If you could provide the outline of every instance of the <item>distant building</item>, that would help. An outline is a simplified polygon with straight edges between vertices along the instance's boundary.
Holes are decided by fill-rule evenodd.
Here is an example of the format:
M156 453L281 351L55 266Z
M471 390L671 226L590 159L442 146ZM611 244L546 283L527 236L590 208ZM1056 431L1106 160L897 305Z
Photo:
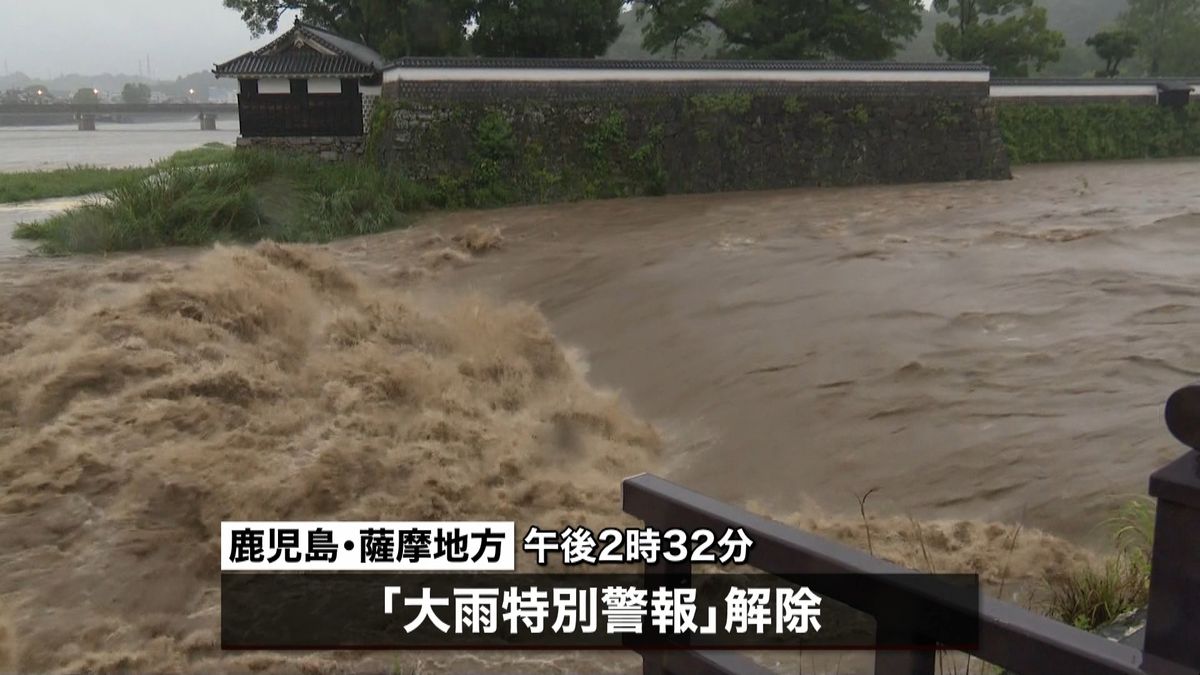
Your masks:
M383 58L371 48L297 20L294 27L266 46L215 66L213 73L219 78L237 78L239 82L238 100L241 135L248 138L286 136L363 136L364 119L380 89Z

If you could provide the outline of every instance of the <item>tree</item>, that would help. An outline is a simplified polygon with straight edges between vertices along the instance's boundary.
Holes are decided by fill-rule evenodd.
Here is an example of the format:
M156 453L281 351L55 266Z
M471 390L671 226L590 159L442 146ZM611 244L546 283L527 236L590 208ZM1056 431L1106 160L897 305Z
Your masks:
M330 28L334 24L347 19L352 13L355 2L351 0L223 0L224 6L239 12L243 21L249 28L252 34L256 38L268 33L273 33L278 29L283 13L299 10L304 20ZM356 32L348 35L352 37L358 36Z
M85 87L77 90L72 97L72 102L76 104L93 104L99 102L98 92L94 89Z
M933 7L936 11L947 14L958 21L940 23L936 29L934 48L937 54L954 61L980 61L990 66L998 76L1028 76L1030 65L1039 72L1048 64L1057 61L1065 44L1062 33L1048 29L1045 9L1034 4L1034 0L934 0Z
M328 25L335 32L357 38L363 43L375 48L387 58L407 56L461 56L467 53L467 25L472 16L475 0L358 0L352 3L356 8L346 26L335 24ZM366 30L354 34L353 29L357 25L365 26Z
M643 27L643 45L654 54L669 49L676 53L684 46L705 44L704 29L709 26L719 31L724 43L720 56L735 58L792 59L885 59L894 55L904 41L915 35L921 24L922 0L644 0L638 5L639 18L649 15L650 21Z
M1196 38L1200 36L1200 0L1129 0L1129 8L1121 17L1120 24L1137 37L1142 57L1147 63L1150 75L1155 76L1168 72L1190 75L1195 70Z
M1119 74L1119 66L1122 61L1133 56L1138 44L1138 37L1127 30L1101 31L1086 40L1086 45L1093 48L1097 55L1106 62L1105 69L1096 75L1111 78Z
M254 37L277 31L282 14L288 11L300 11L302 20L372 47L388 58L404 56L435 56L464 54L467 41L467 25L472 16L475 0L223 0L224 6L238 11Z
M649 17L632 10L636 9L636 3L626 3L627 9L620 14L622 32L605 53L604 58L621 59L639 59L656 58L643 45L643 29L649 21ZM709 24L703 28L695 47L690 44L680 44L670 49L669 56L673 59L685 58L691 60L709 58L721 42L720 33Z
M624 0L477 0L474 16L477 27L470 39L472 52L481 56L510 57L593 57L603 54L622 32L620 18Z
M624 2L617 0L223 0L224 6L238 11L255 37L277 30L283 14L288 11L299 11L303 20L375 48L385 57L463 55L473 46L478 54L490 56L593 56L601 54L620 34L619 15ZM476 30L468 38L468 26L473 24Z
M151 96L151 90L146 84L140 83L127 83L122 87L121 97L123 102L131 104L142 104L149 103Z

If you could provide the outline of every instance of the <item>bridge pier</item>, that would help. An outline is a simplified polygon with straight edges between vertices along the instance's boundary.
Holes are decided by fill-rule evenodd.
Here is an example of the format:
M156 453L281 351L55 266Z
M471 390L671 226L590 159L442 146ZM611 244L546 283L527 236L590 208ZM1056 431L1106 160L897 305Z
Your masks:
M77 115L77 125L79 131L96 131L96 115L93 113L81 113Z
M200 113L199 117L200 123L200 129L203 131L215 131L217 127L216 123L217 119L217 113Z

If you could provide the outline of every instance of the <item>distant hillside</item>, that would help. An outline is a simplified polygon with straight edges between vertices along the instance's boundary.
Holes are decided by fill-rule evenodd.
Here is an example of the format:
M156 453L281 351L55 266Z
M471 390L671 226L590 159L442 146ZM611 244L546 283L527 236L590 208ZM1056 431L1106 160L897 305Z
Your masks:
M1046 8L1051 26L1063 33L1068 43L1060 61L1043 72L1042 76L1087 76L1103 65L1083 43L1088 37L1112 24L1127 6L1127 0L1038 0ZM921 30L897 56L897 60L910 62L919 61L941 61L933 49L934 35L937 23L950 20L947 16L926 11ZM637 21L635 12L629 11L622 15L623 32L606 54L606 58L669 58L668 54L652 55L642 48L641 24ZM685 51L680 58L701 58L712 55L719 47L719 35L713 30L709 46L703 49L692 48Z

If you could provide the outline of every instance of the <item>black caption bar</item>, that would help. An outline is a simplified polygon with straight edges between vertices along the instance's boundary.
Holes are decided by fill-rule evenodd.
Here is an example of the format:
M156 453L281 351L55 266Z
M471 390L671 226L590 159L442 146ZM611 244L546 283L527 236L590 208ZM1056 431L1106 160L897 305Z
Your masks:
M234 650L411 649L673 649L972 649L978 646L979 587L976 575L807 575L784 578L762 574L656 575L614 574L392 574L358 573L329 574L227 573L222 575L222 648ZM890 629L877 632L875 616L884 617Z

